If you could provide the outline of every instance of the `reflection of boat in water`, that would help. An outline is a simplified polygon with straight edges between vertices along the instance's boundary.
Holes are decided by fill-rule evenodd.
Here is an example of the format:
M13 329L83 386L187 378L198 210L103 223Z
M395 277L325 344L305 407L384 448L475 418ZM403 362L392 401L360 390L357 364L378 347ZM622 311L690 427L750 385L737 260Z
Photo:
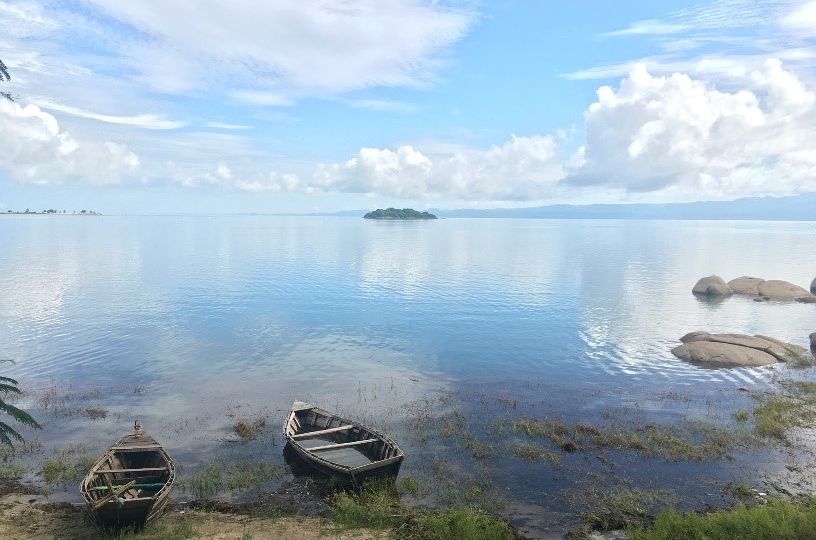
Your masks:
M160 444L143 430L137 422L134 432L122 438L95 462L81 484L81 492L95 521L106 526L134 525L142 526L159 517L165 508L175 477L175 467L173 462Z
M379 432L360 423L334 414L310 404L296 401L292 406L283 427L283 434L295 454L301 459L324 474L343 477L355 483L376 476L396 476L404 459L404 455L395 442Z

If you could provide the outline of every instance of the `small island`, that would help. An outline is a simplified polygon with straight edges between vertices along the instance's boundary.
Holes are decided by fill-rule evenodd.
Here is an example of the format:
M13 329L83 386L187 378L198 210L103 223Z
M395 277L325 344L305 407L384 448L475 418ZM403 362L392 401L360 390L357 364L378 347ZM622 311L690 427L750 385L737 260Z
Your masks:
M438 217L428 212L422 212L407 208L403 209L388 208L386 209L379 209L369 212L364 215L364 219L393 220L411 220L432 219L436 219Z

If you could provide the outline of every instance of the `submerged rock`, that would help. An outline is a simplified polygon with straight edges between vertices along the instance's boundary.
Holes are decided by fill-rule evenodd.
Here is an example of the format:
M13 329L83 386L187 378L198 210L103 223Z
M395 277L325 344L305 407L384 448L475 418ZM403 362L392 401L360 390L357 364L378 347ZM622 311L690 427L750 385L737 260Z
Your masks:
M727 284L735 294L742 294L755 296L759 296L759 292L758 288L761 283L765 281L763 278L759 278L744 276L736 278L728 282Z
M809 292L803 288L785 281L777 280L769 280L761 282L758 286L759 295L768 297L775 300L795 300L799 298L812 296Z
M714 275L702 278L694 285L692 292L695 294L710 296L724 296L731 295L733 291L731 289L721 277Z
M737 334L712 334L707 332L700 331L687 334L680 339L681 345L672 349L672 354L681 359L714 367L761 366L769 365L779 361L784 362L794 359L806 352L803 348L765 336L759 335L753 336Z

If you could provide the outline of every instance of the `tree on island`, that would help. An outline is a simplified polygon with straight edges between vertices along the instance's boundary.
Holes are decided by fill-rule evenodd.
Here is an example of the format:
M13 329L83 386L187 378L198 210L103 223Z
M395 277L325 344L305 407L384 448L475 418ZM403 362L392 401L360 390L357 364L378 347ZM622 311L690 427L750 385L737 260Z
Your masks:
M400 220L425 219L436 219L438 217L428 212L420 212L413 209L403 208L405 209L386 208L388 209L379 209L366 213L363 217L366 219L381 219L385 220L389 219Z

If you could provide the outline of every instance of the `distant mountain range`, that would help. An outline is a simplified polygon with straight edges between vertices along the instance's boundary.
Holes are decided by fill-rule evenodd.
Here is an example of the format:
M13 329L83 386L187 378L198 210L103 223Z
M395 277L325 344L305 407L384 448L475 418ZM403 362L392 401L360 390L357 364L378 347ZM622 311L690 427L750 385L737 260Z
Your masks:
M447 210L429 209L428 211L440 217L498 218L590 219L655 219L678 220L769 220L792 221L816 221L816 193L808 193L795 196L743 198L731 201L718 201L683 203L647 204L605 204L575 205L563 204L535 207L504 209L469 209ZM340 211L332 215L361 216L367 211L361 210Z

